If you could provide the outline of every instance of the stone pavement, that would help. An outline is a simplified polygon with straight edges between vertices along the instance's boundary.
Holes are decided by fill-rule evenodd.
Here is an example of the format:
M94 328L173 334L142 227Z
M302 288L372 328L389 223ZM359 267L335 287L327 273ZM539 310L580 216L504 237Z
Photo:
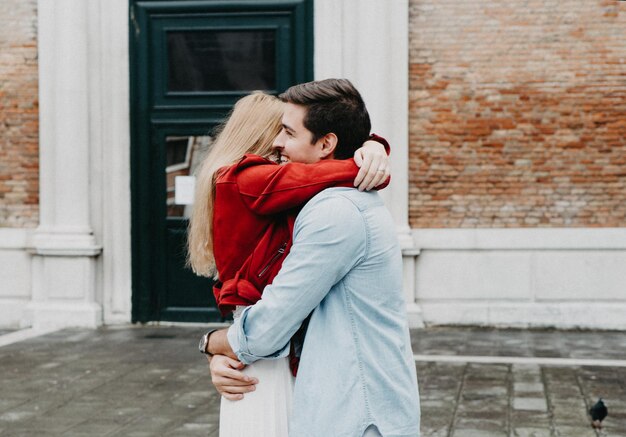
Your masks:
M0 348L0 436L218 436L219 397L210 385L206 361L196 350L198 338L205 329L196 327L125 326L88 330L64 330ZM443 355L583 358L624 360L626 356L626 333L606 332L538 331L459 328L432 328L412 331L413 349L416 355L433 355L432 361L416 361L422 404L422 436L482 437L503 436L532 437L555 436L576 437L599 436L626 437L626 367L565 365L548 365L544 363L481 363L441 362L436 358ZM587 409L601 395L610 409L602 432L591 429Z

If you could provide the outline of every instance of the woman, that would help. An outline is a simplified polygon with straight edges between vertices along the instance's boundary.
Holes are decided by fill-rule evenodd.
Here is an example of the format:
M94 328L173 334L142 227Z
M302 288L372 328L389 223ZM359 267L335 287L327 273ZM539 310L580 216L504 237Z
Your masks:
M265 286L273 281L291 247L291 235L297 210L321 190L333 186L353 186L358 173L365 189L387 178L387 172L375 171L387 166L385 154L380 144L368 141L354 156L365 163L361 174L353 160L328 160L313 164L292 163L280 165L265 158L272 155L272 141L280 133L283 104L275 97L257 92L239 100L202 165L198 177L196 199L189 229L189 262L196 273L206 276L217 275L218 280L214 288L216 301L223 315L233 311L236 318L239 310L258 301ZM249 389L223 391L220 412L220 437L249 436L286 436L293 384L288 358L257 362L243 371L259 380L254 393L242 394ZM217 356L212 359L211 368L218 359L222 368L241 369L239 361Z

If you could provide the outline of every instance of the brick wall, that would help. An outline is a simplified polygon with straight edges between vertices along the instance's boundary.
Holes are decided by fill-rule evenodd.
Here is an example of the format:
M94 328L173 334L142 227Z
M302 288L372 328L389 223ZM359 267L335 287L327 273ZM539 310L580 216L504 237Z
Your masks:
M614 0L502 0L410 0L410 225L414 227L595 227L626 226L626 3Z
M32 227L38 224L38 98L37 29L36 0L0 0L0 227Z

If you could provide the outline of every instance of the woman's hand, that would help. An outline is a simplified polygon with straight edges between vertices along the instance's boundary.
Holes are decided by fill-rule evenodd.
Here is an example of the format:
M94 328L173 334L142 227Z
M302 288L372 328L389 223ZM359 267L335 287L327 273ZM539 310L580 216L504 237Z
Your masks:
M239 400L243 399L244 394L255 390L258 379L249 376L240 371L246 366L243 363L223 355L215 355L211 358L207 357L209 361L212 383L220 394L231 401Z
M383 145L375 141L368 140L354 153L354 160L356 164L360 169L354 182L354 186L361 191L365 190L368 191L386 181L390 174L390 165L389 158Z

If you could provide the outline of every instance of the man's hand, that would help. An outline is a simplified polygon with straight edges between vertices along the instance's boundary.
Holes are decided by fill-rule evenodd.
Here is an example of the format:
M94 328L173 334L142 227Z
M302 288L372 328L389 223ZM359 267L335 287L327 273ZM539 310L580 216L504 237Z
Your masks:
M368 140L354 153L354 160L356 164L360 169L354 182L354 186L361 191L365 190L368 191L384 182L390 176L390 167L389 158L383 145L375 141Z
M227 399L233 401L243 399L244 393L248 393L255 390L258 379L248 376L240 371L246 366L237 360L221 355L215 355L211 358L208 358L212 382L219 393Z
M212 354L216 354L225 355L235 360L239 359L234 353L228 341L227 335L228 329L221 329L216 331L215 331L209 336L209 340L207 348L207 351Z

